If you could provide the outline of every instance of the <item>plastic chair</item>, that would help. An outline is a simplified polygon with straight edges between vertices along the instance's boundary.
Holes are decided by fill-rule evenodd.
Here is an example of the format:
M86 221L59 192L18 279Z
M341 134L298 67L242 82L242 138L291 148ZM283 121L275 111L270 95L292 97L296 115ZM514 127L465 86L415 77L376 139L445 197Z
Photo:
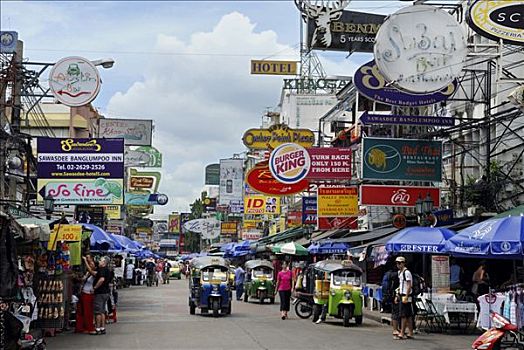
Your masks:
M378 287L375 291L375 294L373 300L376 301L378 310L381 310L381 306L383 298L382 291L382 287Z

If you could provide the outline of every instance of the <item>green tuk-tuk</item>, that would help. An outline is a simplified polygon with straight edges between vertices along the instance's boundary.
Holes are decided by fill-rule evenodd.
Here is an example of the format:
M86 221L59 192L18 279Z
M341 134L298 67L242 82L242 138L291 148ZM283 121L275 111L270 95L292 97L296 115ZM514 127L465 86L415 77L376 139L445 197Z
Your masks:
M224 259L220 257L205 257L194 258L191 262L191 277L189 281L189 304L190 314L195 314L196 308L200 308L202 313L207 313L212 310L214 318L218 316L220 312L223 314L231 314L231 306L232 294L229 283L229 263Z
M249 297L258 299L261 305L265 299L269 299L270 303L274 304L274 289L273 272L274 268L271 262L264 260L250 260L245 263L246 276L244 284L244 302L248 302Z
M332 316L343 320L344 327L349 327L350 319L354 318L356 325L362 324L363 318L363 311L361 287L361 280L362 270L350 261L334 260L324 260L313 265L315 278L313 316L313 322L315 322L321 317Z

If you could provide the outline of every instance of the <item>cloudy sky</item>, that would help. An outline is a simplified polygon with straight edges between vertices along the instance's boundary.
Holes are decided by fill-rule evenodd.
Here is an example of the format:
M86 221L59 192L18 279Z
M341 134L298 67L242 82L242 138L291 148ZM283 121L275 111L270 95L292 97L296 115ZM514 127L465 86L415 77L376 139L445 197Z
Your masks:
M279 102L283 76L250 76L250 60L264 58L299 60L299 13L292 1L149 1L85 2L1 1L0 6L0 29L19 31L19 39L24 41L24 57L30 61L54 62L63 57L75 55L92 59L111 57L116 63L112 69L101 71L103 81L102 90L93 104L107 117L153 119L155 127L153 144L164 154L163 179L159 190L170 197L170 203L164 207L158 207L155 213L163 215L172 211L186 211L203 188L205 166L244 151L241 137L246 129L260 126L262 115L267 108L274 109ZM366 54L355 54L347 58L343 52L319 53L326 72L331 75L351 75L359 64L372 58ZM386 1L353 0L348 9L384 14L392 13L408 3L394 0Z

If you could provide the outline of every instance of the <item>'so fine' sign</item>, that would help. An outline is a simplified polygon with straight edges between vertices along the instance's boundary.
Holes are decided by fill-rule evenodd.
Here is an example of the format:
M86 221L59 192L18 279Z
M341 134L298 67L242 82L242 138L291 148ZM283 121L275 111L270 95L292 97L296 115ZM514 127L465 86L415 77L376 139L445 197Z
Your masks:
M377 33L374 49L375 61L380 71L386 79L398 88L415 93L425 93L437 91L449 85L461 73L467 53L466 33L452 15L435 7L427 5L414 5L400 10L388 17Z

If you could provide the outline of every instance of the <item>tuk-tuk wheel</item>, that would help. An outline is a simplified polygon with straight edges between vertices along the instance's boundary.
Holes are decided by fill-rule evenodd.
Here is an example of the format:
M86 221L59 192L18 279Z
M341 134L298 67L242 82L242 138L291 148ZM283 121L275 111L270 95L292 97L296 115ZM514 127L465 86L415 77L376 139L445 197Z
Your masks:
M359 316L355 316L355 321L357 325L361 325L363 321L363 316L361 315Z
M319 305L318 304L314 304L313 306L312 321L315 322L320 318L321 310L322 307Z
M343 326L345 327L349 327L351 315L350 315L351 313L349 307L344 307L343 312Z
M213 317L218 317L219 315L219 302L218 300L214 300L212 303L213 313Z
M190 315L194 315L196 310L196 306L195 306L192 301L189 306L190 310Z

